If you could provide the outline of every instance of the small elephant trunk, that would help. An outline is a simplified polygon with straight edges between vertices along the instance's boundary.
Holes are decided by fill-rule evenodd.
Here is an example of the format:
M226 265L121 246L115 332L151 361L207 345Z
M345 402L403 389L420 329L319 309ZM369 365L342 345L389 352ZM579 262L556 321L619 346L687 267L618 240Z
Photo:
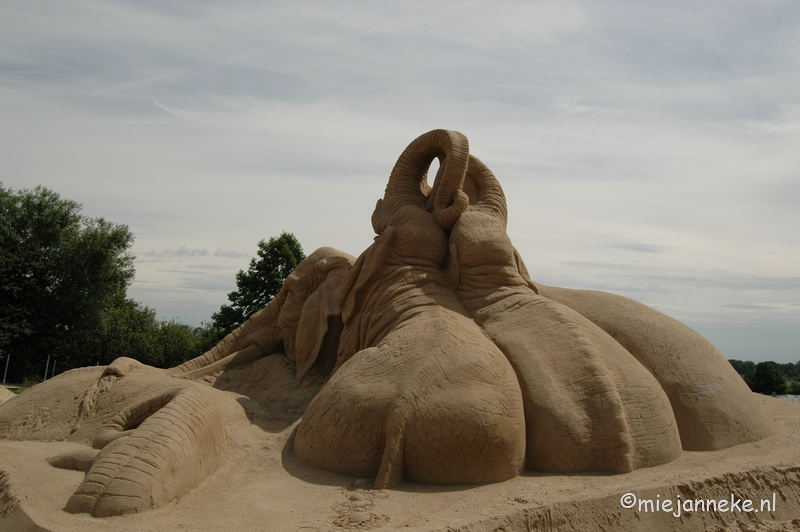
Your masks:
M468 141L461 133L445 130L433 130L422 135L410 143L398 159L393 169L388 182L383 200L379 200L372 217L373 228L377 234L382 234L399 208L408 205L415 205L432 210L437 223L444 228L450 228L467 206L466 196L459 194L466 172L468 160ZM425 175L434 157L439 157L441 163L430 196L432 200L426 197ZM450 206L451 200L455 200L454 205Z
M501 219L505 225L508 219L507 205L504 193L499 182L490 169L481 161L470 154L466 179L472 183L475 188L475 201L471 208L478 211L493 214Z

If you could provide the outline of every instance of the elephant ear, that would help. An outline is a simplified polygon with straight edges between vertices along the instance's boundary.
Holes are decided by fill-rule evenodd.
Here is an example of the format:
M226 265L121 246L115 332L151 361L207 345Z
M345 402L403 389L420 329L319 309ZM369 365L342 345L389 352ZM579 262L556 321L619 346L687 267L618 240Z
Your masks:
M348 272L346 268L341 267L328 273L327 278L307 300L302 309L297 330L295 357L297 368L297 382L301 382L315 365L323 351L332 356L331 365L335 360L341 326L333 325L341 323L341 312L337 297L337 290ZM321 267L330 266L326 264Z
M521 276L525 281L530 288L538 295L540 294L538 288L531 279L530 275L518 250L514 246L513 251L515 261L518 271Z
M355 309L360 293L373 279L385 262L392 242L396 233L395 227L389 225L376 240L355 262L337 291L337 299L344 324L349 321Z

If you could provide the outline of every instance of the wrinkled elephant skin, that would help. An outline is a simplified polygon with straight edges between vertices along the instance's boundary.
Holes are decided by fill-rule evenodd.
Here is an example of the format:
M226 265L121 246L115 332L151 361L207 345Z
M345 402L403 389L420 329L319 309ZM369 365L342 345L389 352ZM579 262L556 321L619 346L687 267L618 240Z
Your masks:
M86 477L66 504L65 511L83 512L98 516L111 516L161 507L193 488L218 467L228 448L222 418L234 419L241 410L236 401L220 392L190 381L172 378L159 371L139 365L137 369L129 367L127 376L119 377L104 367L78 369L67 372L36 386L0 410L0 435L17 439L66 439L78 442L93 442L94 447L101 450L91 459ZM87 452L79 451L73 457L62 455L52 462L55 466L72 468L78 463L86 462ZM50 411L53 404L59 410Z
M679 430L683 449L691 451L712 451L747 442L760 440L770 434L771 428L762 410L753 397L747 385L721 353L703 337L685 325L654 309L625 297L598 291L577 290L537 285L540 293L574 310L589 319L618 342L652 373L670 399Z

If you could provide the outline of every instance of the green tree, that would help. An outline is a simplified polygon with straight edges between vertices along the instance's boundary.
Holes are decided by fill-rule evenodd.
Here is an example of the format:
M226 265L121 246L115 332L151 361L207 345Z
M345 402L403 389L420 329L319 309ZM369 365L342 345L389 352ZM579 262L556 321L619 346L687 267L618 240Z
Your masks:
M190 326L173 320L157 321L155 311L127 298L107 313L101 335L101 347L99 351L97 363L106 365L118 357L124 356L136 359L145 364L162 368L173 367L202 353L201 341Z
M134 358L148 365L158 365L159 357L159 348L157 344L158 328L155 311L132 300L124 299L107 311L102 326L98 331L99 343L98 349L92 354L96 357L89 365L99 364L106 365L119 357L125 357Z
M159 360L154 365L158 367L168 368L176 366L207 351L203 347L201 340L195 333L195 329L188 325L172 320L158 322L157 344L160 352Z
M788 379L792 380L796 380L800 379L800 362L796 363L775 363L780 372Z
M769 361L758 363L752 376L747 382L752 391L767 395L777 394L776 395L786 394L787 381L774 362Z
M743 361L735 359L730 359L729 362L739 374L746 381L751 378L755 370L755 363L751 361Z
M216 346L219 342L226 334L223 330L213 324L213 322L202 322L200 327L194 328L193 333L198 342L198 350L200 354L204 353Z
M15 192L0 184L0 354L11 357L7 376L11 380L21 380L24 376L42 376L47 358L56 359L62 368L91 364L100 348L102 329L107 311L124 301L126 290L134 276L133 257L128 250L134 239L127 226L84 216L78 203L60 198L58 194L43 187Z
M735 359L728 360L737 372L751 389L752 391L752 386L751 384L753 376L755 372L756 364L751 361L743 361Z
M252 314L265 307L272 298L276 296L288 276L305 257L301 245L293 234L284 232L278 238L272 237L266 242L262 239L258 244L257 258L251 259L247 272L240 270L236 275L237 290L228 294L228 298L231 304L221 306L219 311L212 315L211 328L216 330L220 339L246 321Z

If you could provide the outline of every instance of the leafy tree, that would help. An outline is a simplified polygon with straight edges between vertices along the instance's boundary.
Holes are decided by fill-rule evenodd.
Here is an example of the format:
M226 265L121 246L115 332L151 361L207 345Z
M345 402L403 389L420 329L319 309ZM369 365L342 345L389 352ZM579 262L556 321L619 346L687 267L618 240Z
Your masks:
M167 368L176 366L206 351L202 346L201 339L195 333L195 329L188 325L172 320L158 322L158 328L157 345L159 346L160 356L155 366Z
M211 329L215 329L220 339L246 321L252 314L265 307L272 298L276 296L288 276L305 257L301 245L293 234L284 232L278 238L272 237L266 242L262 239L258 244L257 258L252 258L247 272L240 270L236 275L237 290L228 294L228 298L231 304L221 306L219 311L212 315Z
M752 391L768 395L776 394L779 395L786 393L787 385L787 381L784 375L780 372L775 363L771 362L761 362L757 364L753 375L748 383Z
M729 362L739 374L747 382L751 378L755 371L756 366L754 362L750 361L743 361L735 359L730 359Z
M42 187L16 192L4 189L0 182L0 355L11 356L7 378L14 380L42 374L48 356L57 359L62 368L86 365L100 348L100 332L107 312L124 301L126 289L134 277L133 257L128 251L134 239L127 226L84 216L78 203L60 198L57 193Z
M16 192L4 189L0 182L0 360L10 360L8 378L13 381L42 375L47 357L57 360L61 369L107 363L119 356L127 356L156 367L171 367L205 351L263 307L278 293L286 278L305 257L297 239L290 232L258 243L258 257L251 260L248 272L239 271L236 276L237 290L229 294L230 305L224 305L212 317L212 322L195 329L175 321L157 321L154 311L126 298L126 290L134 277L133 258L129 251L134 239L127 226L84 216L78 203L63 199L56 193L42 187Z
M173 367L203 352L201 340L195 333L195 329L190 326L173 320L163 321L156 320L155 311L134 301L126 299L119 305L109 310L102 333L98 364L107 364L117 357L124 356L136 359L148 365L164 368Z
M200 327L197 327L192 331L198 343L198 347L199 355L206 352L218 344L221 339L227 334L221 328L217 327L211 322L202 322Z
M126 226L84 216L78 203L60 198L58 194L43 187L16 192L4 189L0 182L0 364L5 372L5 361L9 362L7 380L42 379L47 358L57 360L59 371L81 366L109 363L117 357L126 356L156 367L172 367L204 352L217 342L217 329L211 326L196 329L176 321L158 321L154 310L126 298L126 290L134 277L133 256L128 252L134 238Z
M756 365L753 361L728 360L736 371L741 375L752 391L767 394L791 394L800 395L800 362L794 363L776 363L771 361L763 362Z
M99 349L94 353L96 359L89 361L90 365L98 364L106 365L119 357L130 357L149 365L158 366L160 355L157 343L159 331L155 311L129 299L121 301L107 312L104 318L104 322L99 332Z
M97 363L105 365L121 356L134 358L145 364L162 368L173 367L202 353L201 341L190 326L173 320L163 321L156 320L155 311L127 298L107 313L101 335L101 347Z
M800 380L800 362L796 363L776 363L776 365L779 370L787 379Z

